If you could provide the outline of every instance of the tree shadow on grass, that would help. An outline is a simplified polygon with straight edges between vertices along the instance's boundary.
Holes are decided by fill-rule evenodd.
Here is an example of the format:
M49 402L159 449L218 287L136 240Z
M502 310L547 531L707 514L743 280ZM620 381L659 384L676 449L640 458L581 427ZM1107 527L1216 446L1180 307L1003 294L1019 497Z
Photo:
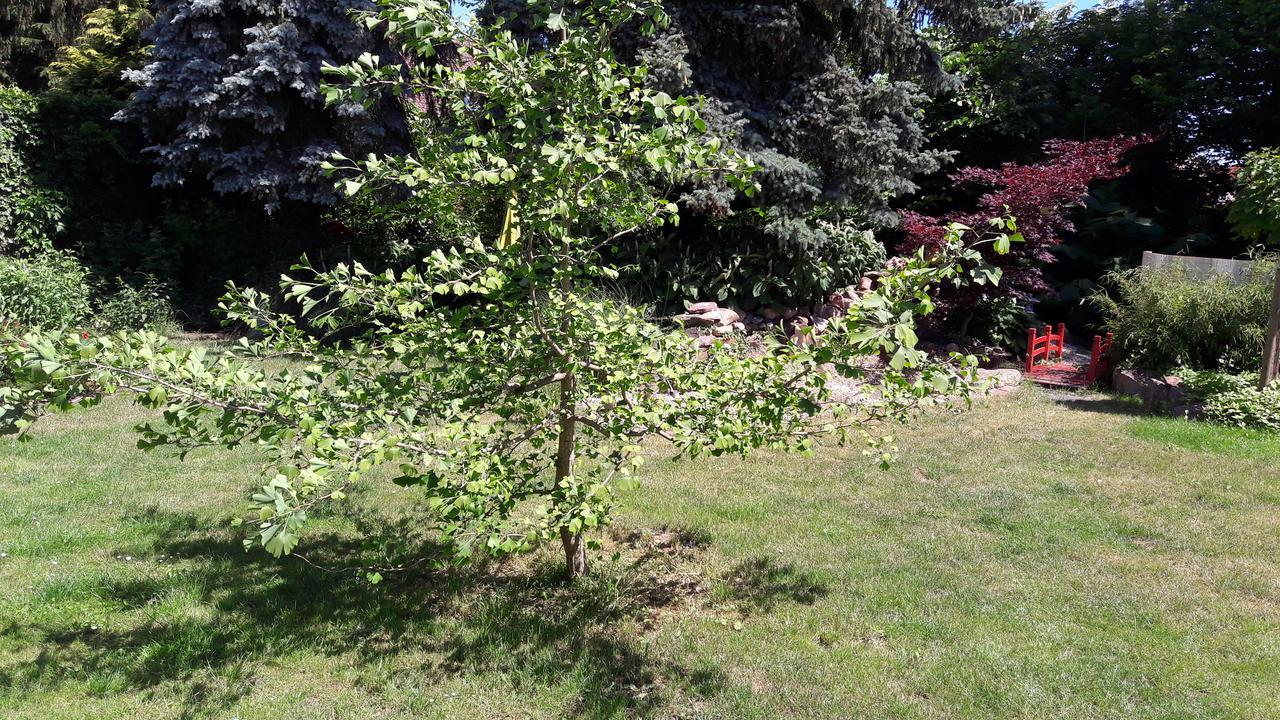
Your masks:
M759 612L769 612L781 602L797 603L811 605L829 592L828 586L814 574L798 569L790 563L780 563L768 557L758 557L742 561L735 566L723 577L727 596Z
M208 529L194 516L151 512L146 518L155 539L144 558L148 564L164 557L166 565L127 578L108 573L93 591L97 599L115 608L107 628L75 628L53 620L46 625L0 628L39 648L36 659L0 667L0 689L22 692L88 678L90 689L104 694L159 691L162 685L181 686L184 718L217 716L250 692L261 669L297 652L339 657L358 666L360 683L376 693L402 673L416 674L423 684L459 677L490 674L519 693L572 684L578 699L565 717L595 718L648 715L670 698L671 690L703 696L714 695L726 680L716 672L693 671L645 651L624 628L656 593L646 592L646 584L660 581L645 556L604 568L572 586L563 580L561 567L550 559L391 575L373 587L352 572L328 573L295 560L275 561L259 552L247 552L229 531ZM331 535L310 537L311 560L320 565L356 564L368 549L347 538ZM428 557L439 549L423 545L417 552Z
M1071 393L1063 391L1049 392L1049 397L1057 406L1067 409L1104 414L1119 415L1134 417L1149 416L1154 414L1154 410L1144 405L1140 399L1130 396L1096 393Z

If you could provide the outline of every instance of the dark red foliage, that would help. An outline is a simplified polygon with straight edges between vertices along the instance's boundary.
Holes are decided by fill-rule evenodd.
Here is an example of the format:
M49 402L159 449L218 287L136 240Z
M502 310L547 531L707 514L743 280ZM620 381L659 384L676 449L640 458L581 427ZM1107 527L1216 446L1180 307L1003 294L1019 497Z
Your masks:
M982 231L990 218L1013 215L1026 242L1014 244L1010 253L1003 256L994 254L989 247L983 248L987 261L1003 270L999 288L968 287L943 298L944 306L974 308L979 295L1027 297L1047 290L1042 269L1054 259L1051 249L1062 242L1064 236L1074 231L1067 208L1083 198L1092 182L1119 178L1129 170L1122 162L1123 155L1136 146L1151 141L1148 137L1119 137L1086 141L1053 140L1044 144L1045 161L1035 164L1008 163L997 169L965 167L950 176L958 187L980 186L986 190L977 200L977 209L970 211L955 211L936 217L907 211L903 215L902 226L905 236L899 252L914 252L917 248L935 245L943 239L946 224L957 222Z

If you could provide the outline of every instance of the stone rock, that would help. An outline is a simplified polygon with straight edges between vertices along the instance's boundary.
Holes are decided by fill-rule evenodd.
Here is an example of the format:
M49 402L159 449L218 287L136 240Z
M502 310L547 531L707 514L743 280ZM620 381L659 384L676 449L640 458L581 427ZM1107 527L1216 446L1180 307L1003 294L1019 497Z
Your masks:
M1010 389L1015 388L1021 385L1023 381L1023 373L1017 369L1004 368L1000 369L980 369L977 371L980 379L989 380L997 389Z
M761 318L766 322L772 323L782 319L783 315L780 311L772 307L765 307L760 309L758 313Z
M864 276L860 279L859 288L860 292L870 292L874 286L874 280L868 276Z
M697 314L685 313L674 316L674 319L684 325L686 329L693 328L709 327L718 324L715 320Z
M736 332L745 332L746 328L745 323L741 322L736 322L731 325L732 330Z
M1144 385L1137 371L1117 369L1113 374L1112 381L1112 387L1116 393L1128 395L1142 395Z
M1140 397L1148 408L1158 406L1177 407L1186 405L1186 391L1181 387L1182 379L1175 376L1154 377L1140 370L1118 370L1113 373L1112 382L1113 389L1118 393Z
M818 306L813 314L815 318L824 319L829 319L837 316L842 313L842 310L833 304L825 304Z
M686 313L675 316L676 320L682 322L687 327L704 327L727 326L740 321L741 317L738 313L732 310L723 308L716 309L700 313Z
M709 316L714 316L720 319L722 324L732 324L742 320L742 314L734 310L725 308L720 309L703 314Z
M687 313L697 314L701 314L713 311L719 309L717 302L706 301L708 302L698 302L690 304L687 308Z

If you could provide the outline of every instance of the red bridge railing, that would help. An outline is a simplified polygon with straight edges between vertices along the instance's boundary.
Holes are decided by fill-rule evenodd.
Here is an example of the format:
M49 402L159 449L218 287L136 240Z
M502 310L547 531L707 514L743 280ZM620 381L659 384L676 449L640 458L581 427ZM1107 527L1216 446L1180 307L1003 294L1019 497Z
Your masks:
M1100 379L1107 378L1111 373L1111 353L1113 341L1113 333L1109 332L1104 336L1095 336L1091 353L1090 364L1086 375L1087 382L1091 385Z
M1026 372L1030 373L1039 361L1062 360L1066 336L1066 329L1064 324L1060 323L1054 332L1054 327L1046 325L1043 329L1043 335L1040 334L1040 330L1033 327L1028 329L1028 337L1026 359Z

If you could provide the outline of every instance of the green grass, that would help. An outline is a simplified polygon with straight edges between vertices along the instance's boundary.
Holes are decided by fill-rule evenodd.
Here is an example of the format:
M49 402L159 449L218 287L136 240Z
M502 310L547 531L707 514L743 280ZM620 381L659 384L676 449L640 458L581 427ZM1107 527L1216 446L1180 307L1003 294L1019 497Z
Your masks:
M554 553L447 573L408 571L372 588L351 577L244 551L226 523L257 474L252 453L199 452L185 462L134 450L130 428L143 412L120 403L49 420L29 443L0 442L0 718L862 718L1264 718L1280 716L1280 441L1274 436L1138 415L1133 405L1100 397L1063 406L1030 389L964 415L931 417L901 432L902 460L888 473L869 468L856 449L824 448L811 458L760 455L750 461L667 462L658 452L596 560L594 576L573 588L559 583ZM351 503L372 510L325 518L303 548L322 566L368 563L430 546L413 521L414 494L384 483ZM388 546L363 546L355 540L359 527L396 538Z

